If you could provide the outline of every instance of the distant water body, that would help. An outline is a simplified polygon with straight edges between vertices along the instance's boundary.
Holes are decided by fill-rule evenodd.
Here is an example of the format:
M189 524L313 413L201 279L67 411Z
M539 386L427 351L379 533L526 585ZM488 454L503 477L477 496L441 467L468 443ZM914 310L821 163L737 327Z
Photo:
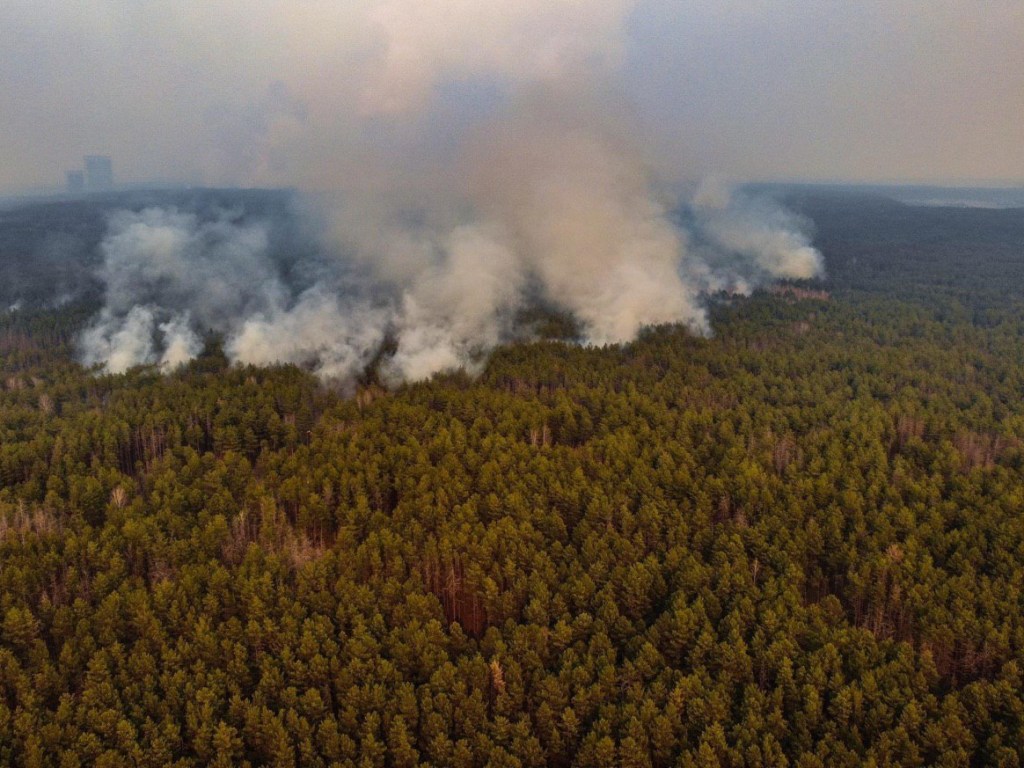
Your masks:
M889 187L878 190L887 196L909 205L999 209L1024 207L1024 188L962 188L930 187Z

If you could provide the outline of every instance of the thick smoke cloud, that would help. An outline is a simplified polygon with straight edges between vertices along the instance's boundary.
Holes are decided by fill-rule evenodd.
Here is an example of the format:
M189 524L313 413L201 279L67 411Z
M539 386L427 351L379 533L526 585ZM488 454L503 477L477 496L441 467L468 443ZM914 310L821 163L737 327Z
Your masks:
M681 323L700 333L709 330L701 293L721 289L742 290L776 277L814 277L821 261L794 220L775 208L737 196L699 194L678 225L675 200L662 196L656 170L662 159L645 156L645 134L617 89L631 1L580 3L576 0L380 0L354 3L347 21L352 38L332 49L322 32L307 30L316 65L268 88L248 110L218 116L216 129L243 138L214 145L240 148L211 166L249 170L246 181L290 185L320 193L308 203L317 210L317 249L282 260L273 243L276 223L254 220L242 211L188 213L158 208L113 216L102 248L106 305L82 339L83 359L115 372L143 362L169 369L196 354L205 332L222 334L228 356L240 363L300 362L331 379L348 380L392 342L380 370L389 381L417 380L453 367L478 368L495 345L514 335L516 314L536 301L574 315L588 344L626 343L646 324Z
M629 341L645 323L681 322L702 328L703 320L694 289L683 281L677 267L685 254L680 232L669 222L667 203L656 196L645 164L614 128L607 129L596 119L585 120L558 107L557 95L531 101L480 147L473 193L481 212L507 231L524 268L541 282L546 299L573 313L582 324L587 339L597 344Z
M703 187L681 214L684 225L671 221L669 209L652 194L633 166L609 147L576 136L565 146L555 143L532 159L556 173L536 176L528 169L500 189L480 193L480 211L471 222L440 231L416 221L383 234L378 246L395 248L406 257L402 270L383 258L375 271L368 255L325 246L299 255L271 247L279 221L252 222L240 212L210 211L203 215L159 207L111 215L98 275L106 285L105 306L80 337L81 361L117 374L137 365L154 364L169 372L200 354L206 333L221 334L229 359L241 364L293 363L309 367L327 381L350 383L393 342L379 369L389 383L421 379L452 368L478 369L496 344L521 334L515 323L519 312L537 303L573 314L588 344L629 342L645 324L682 323L700 334L708 331L703 294L724 290L743 293L773 278L811 278L821 273L821 258L794 217L770 202L724 191L713 197Z
M108 234L101 245L104 262L99 274L106 287L106 306L113 314L120 314L137 305L155 303L188 308L200 325L221 329L232 318L266 308L282 299L282 289L267 257L269 238L266 225L234 222L231 212L220 213L215 220L200 221L197 214L151 207L139 213L120 212L111 217ZM239 291L241 278L250 288Z
M97 272L105 285L105 306L79 339L83 361L87 365L101 364L108 372L119 373L139 364L155 364L168 371L196 357L202 351L204 334L215 333L226 338L226 348L232 359L242 364L309 363L325 378L347 380L369 362L364 356L380 345L387 324L382 314L366 302L355 303L360 287L356 282L343 283L343 273L317 254L290 251L272 252L271 239L281 222L250 222L238 211L183 212L172 208L148 208L139 212L121 211L110 217L108 232L100 247L104 262Z
M821 275L824 267L822 256L811 244L809 233L810 223L786 210L770 199L732 190L720 180L712 178L704 180L694 194L686 215L687 222L693 233L694 249L701 255L691 262L689 278L707 292L722 291L746 294L759 285L774 279L810 279Z

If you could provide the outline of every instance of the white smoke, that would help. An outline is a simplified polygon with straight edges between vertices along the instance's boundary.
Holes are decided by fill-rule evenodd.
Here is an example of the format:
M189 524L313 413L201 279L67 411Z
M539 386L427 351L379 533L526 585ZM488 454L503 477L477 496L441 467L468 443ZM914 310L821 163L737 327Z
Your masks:
M81 336L80 341L82 364L89 366L101 364L108 373L122 373L132 367L153 362L153 338L154 314L151 308L140 305L131 308L124 316L115 316L111 310L105 308Z
M105 286L106 306L113 314L122 314L138 304L153 304L189 310L199 325L222 330L240 315L267 308L282 298L285 292L267 256L269 243L265 224L241 223L239 212L219 212L213 220L200 220L196 214L161 208L149 208L140 212L122 211L111 216L107 235L100 246L104 260L99 275Z
M690 272L690 278L708 291L727 290L734 293L747 294L760 284L778 279L812 279L823 274L824 263L821 253L812 246L808 232L809 224L766 197L755 197L741 191L735 191L718 179L710 178L702 182L692 198L690 208L690 225L703 245L700 249L702 257Z
M713 207L702 193L690 207L690 230L672 224L669 209L652 194L632 165L614 150L587 136L570 136L535 149L527 162L552 169L551 176L526 169L497 188L478 189L476 221L439 232L420 224L385 232L377 245L404 255L402 266L382 258L378 271L365 272L370 259L324 250L302 265L270 252L269 224L252 223L239 213L217 213L211 220L172 209L125 210L111 217L99 273L106 285L106 305L80 338L81 361L117 374L137 365L155 364L169 372L201 353L204 334L213 331L225 337L225 351L234 363L261 365L289 363L307 366L327 380L350 381L378 356L387 339L394 341L394 353L383 362L381 372L390 383L422 379L449 369L478 370L491 349L514 334L516 314L536 300L575 315L589 344L621 343L633 339L644 325L679 322L700 333L709 329L701 293L719 290L747 293L757 285L774 278L809 278L821 273L821 258L791 215L772 203L726 192ZM311 286L287 276L287 272L316 275Z
M82 334L79 343L82 353L82 363L88 366L100 365L109 373L122 373L135 366L157 363L167 373L197 356L202 351L202 341L190 326L188 313L168 313L155 306L138 305L132 307L122 316L115 315L111 309L105 308ZM166 322L157 322L160 315L167 315Z
M281 20L283 39L301 29L303 67L285 66L247 108L226 111L210 125L230 134L213 143L211 166L246 174L241 182L278 184L337 194L338 204L320 203L327 221L316 256L277 253L272 244L274 226L239 211L188 213L162 208L114 215L102 249L106 305L81 340L83 361L115 372L143 363L170 369L198 354L204 333L219 333L231 360L244 364L301 363L328 379L351 380L391 341L394 352L380 363L387 381L419 380L448 369L478 370L493 346L514 335L516 314L535 300L574 315L588 344L627 343L647 324L680 323L701 334L709 329L701 294L721 289L747 291L769 279L814 277L822 266L799 221L772 205L705 184L678 223L676 202L657 193L656 161L643 156L644 137L614 88L634 0L357 0L331 20L300 13ZM475 84L488 96L446 96L445 88L473 90Z
M400 313L396 321L397 349L386 370L389 380L424 379L437 371L462 367L475 368L484 354L496 345L510 328L516 309L522 304L525 276L522 264L498 232L478 225L455 228L449 235L442 260L426 270L403 292Z
M648 173L636 154L610 131L565 117L554 96L536 97L479 150L474 195L482 214L499 222L509 233L526 271L541 283L545 299L577 316L589 341L598 344L622 342L634 338L641 326L656 323L680 322L702 330L706 324L695 289L683 281L678 265L689 256L682 233L669 221L667 205L654 194Z
M311 366L325 380L347 382L364 370L383 342L389 315L386 311L366 304L344 303L340 297L332 295L317 287L303 294L291 308L277 308L245 319L233 331L226 345L226 352L233 361L243 364L262 365L289 363Z
M186 312L174 316L158 326L163 338L163 351L160 361L160 368L166 371L172 371L184 365L197 356L203 349L203 341L190 326L190 314Z
M233 360L242 364L309 363L325 378L346 379L358 373L381 343L389 318L382 310L354 304L342 309L342 295L353 294L359 286L338 283L342 276L335 272L333 290L327 282L304 289L285 277L286 268L302 273L298 255L286 254L293 261L278 264L270 250L269 224L244 221L240 212L214 212L213 219L172 209L150 208L139 212L121 211L112 216L100 249L104 260L98 272L106 287L104 308L78 340L84 365L100 364L109 373L120 373L135 366L155 363L168 372L196 357L203 350L202 334L212 332L226 336L226 350ZM323 273L329 264L308 265L312 271Z

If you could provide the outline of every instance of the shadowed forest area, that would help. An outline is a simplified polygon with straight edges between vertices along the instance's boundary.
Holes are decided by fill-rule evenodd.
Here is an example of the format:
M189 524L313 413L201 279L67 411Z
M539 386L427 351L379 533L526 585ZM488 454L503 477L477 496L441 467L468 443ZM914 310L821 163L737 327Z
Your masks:
M592 349L558 340L573 331L566 317L535 320L553 338L499 347L478 378L455 372L387 391L368 373L353 393L332 389L298 366L231 367L214 338L200 357L168 376L150 365L113 377L84 369L75 360L75 338L96 307L95 263L70 258L102 237L102 220L87 201L0 210L0 296L15 308L0 315L0 764L24 766L771 766L1021 766L1024 751L1024 209L911 207L880 196L794 189L785 202L813 222L827 278L709 300L714 335L704 339L674 325L647 329L634 344ZM245 206L274 205L253 191Z

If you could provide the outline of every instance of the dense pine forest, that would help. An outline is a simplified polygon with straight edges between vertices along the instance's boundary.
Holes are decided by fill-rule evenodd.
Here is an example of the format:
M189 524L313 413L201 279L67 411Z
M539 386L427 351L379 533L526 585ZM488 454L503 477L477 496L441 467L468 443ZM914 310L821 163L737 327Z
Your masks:
M75 338L97 305L89 287L92 266L66 255L93 247L103 230L99 203L40 204L0 211L0 261L8 310L0 316L0 765L23 766L669 766L1024 766L1024 211L908 206L877 196L797 190L787 202L813 222L827 278L708 300L715 333L701 338L680 327L650 327L635 343L594 349L563 340L572 323L556 316L535 324L545 338L500 347L477 378L457 372L387 390L369 371L354 392L326 386L300 367L231 367L215 338L197 360L167 376L150 366L105 376L76 363Z

